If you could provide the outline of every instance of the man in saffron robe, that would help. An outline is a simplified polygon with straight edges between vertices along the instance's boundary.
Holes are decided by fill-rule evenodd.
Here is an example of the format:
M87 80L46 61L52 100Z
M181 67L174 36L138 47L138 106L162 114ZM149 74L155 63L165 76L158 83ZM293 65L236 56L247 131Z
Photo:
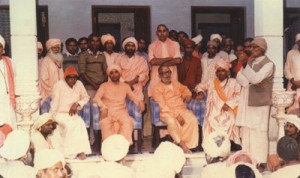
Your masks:
M235 120L237 112L237 109L241 87L234 78L229 78L228 73L231 65L229 60L220 60L215 63L216 78L205 83L197 85L195 89L198 94L199 99L204 99L204 92L207 92L206 109L206 115L204 120L203 129L203 135L205 139L211 132L219 130L226 132L232 141L237 144L240 144L239 134L239 130L235 125Z
M191 148L196 148L198 145L199 132L198 131L198 122L195 116L191 111L187 109L185 104L183 100L189 103L191 99L192 94L187 87L181 84L176 80L171 81L171 74L172 72L168 66L161 65L158 70L161 81L157 84L155 89L153 92L153 99L159 104L160 108L160 119L166 123L168 131L173 140L177 144L182 148L185 153L191 153Z
M130 86L125 83L120 81L121 73L121 68L116 65L110 65L107 70L107 74L110 79L108 82L102 84L98 90L93 100L100 108L100 120L99 124L101 129L102 137L102 141L103 141L110 136L114 134L121 134L127 139L130 144L133 144L132 137L133 127L134 121L133 123L133 118L130 117L128 111L126 107L126 97L133 101L135 105L139 108L141 112L144 111L144 105L143 101L138 99L138 98L131 90Z
M151 66L152 66L151 71L151 77L148 92L149 97L151 97L153 91L160 80L158 73L158 68L163 62L164 64L165 65L170 66L170 70L172 71L172 75L171 76L172 80L177 80L177 67L176 65L183 61L182 60L179 45L178 43L173 41L168 38L169 31L165 24L160 24L157 28L156 35L159 38L149 45L149 57L148 59Z
M148 66L146 60L142 57L135 54L135 52L137 49L137 42L135 38L133 37L129 37L124 40L124 41L122 45L123 49L124 49L125 53L119 55L115 61L115 64L119 66L121 69L121 75L122 77L125 81L125 83L129 84L132 89L134 94L137 95L139 100L144 100L143 89L143 87L147 82L149 78L148 75L149 71Z
M41 93L42 100L41 101L41 113L49 112L51 99L50 98L54 84L58 81L64 79L63 68L62 64L63 60L63 56L61 53L61 41L58 39L49 39L46 43L47 54L44 58L41 64L41 70L40 68L39 78Z
M15 111L16 107L15 93L14 80L14 74L15 76L13 65L11 60L9 57L2 55L4 54L5 46L5 42L4 38L0 35L0 99L0 118L3 119L3 123L9 124L12 128L16 128L16 115Z
M77 113L89 100L89 96L82 82L77 80L79 75L74 67L70 65L66 70L64 74L65 80L60 80L54 85L53 90L51 105L51 112L53 115L54 120L58 123L58 128L60 132L62 139L62 152L66 158L71 158L86 159L86 154L90 154L91 150L88 138L88 136L84 121Z

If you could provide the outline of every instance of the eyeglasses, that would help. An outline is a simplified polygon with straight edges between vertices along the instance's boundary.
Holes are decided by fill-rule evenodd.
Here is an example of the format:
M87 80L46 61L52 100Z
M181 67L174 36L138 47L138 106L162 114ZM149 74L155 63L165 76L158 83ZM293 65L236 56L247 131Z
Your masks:
M169 71L161 72L159 72L159 75L169 75L173 72L170 70Z

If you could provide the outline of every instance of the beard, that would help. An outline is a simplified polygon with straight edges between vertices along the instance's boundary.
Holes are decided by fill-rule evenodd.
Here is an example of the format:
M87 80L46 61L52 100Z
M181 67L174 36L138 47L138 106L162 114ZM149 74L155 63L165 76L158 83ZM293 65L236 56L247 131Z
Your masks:
M56 53L55 53L50 49L47 55L52 59L50 60L53 60L55 62L62 63L64 58L63 57L63 56L60 52Z
M135 51L136 50L126 50L125 53L127 55L134 55Z

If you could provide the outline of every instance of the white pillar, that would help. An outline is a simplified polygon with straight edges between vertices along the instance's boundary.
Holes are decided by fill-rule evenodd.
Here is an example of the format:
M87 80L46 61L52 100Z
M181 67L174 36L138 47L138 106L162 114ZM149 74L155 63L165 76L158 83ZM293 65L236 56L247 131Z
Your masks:
M36 0L25 0L27 1L19 0L9 0L10 16L11 43L12 55L12 59L15 63L16 71L15 85L17 98L17 112L22 115L22 120L18 124L23 130L29 131L31 127L32 123L31 117L32 113L36 112L39 106L39 90L38 85L37 42L36 9Z
M270 118L269 130L270 146L270 153L276 152L276 142L280 137L284 135L284 129L283 131L285 112L285 108L292 104L293 98L293 93L285 92L283 85L283 71L284 67L283 60L283 26L284 16L283 12L284 8L284 4L283 0L254 0L254 3L255 37L262 37L266 39L268 46L266 55L274 62L275 66L274 81L272 98L273 102L273 106L271 110L271 114L277 120L277 126L274 119ZM274 106L277 110L277 114L276 112Z

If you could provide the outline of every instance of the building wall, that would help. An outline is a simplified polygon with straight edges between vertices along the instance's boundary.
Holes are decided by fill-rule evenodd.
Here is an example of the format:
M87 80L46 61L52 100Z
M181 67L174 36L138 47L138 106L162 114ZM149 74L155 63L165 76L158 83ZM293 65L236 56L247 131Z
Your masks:
M103 0L38 0L39 5L48 5L49 21L49 38L59 38L65 40L71 36L78 38L84 36L86 36L92 32L92 5L104 5L128 6L132 5L141 6L150 6L151 10L151 37L153 41L155 38L155 32L157 24L164 23L171 29L181 30L186 32L191 36L191 6L208 6L215 7L213 6L236 7L245 7L246 27L245 36L254 36L254 7L253 0L175 0ZM300 0L287 0L287 7L300 7ZM0 5L8 5L8 0L0 0Z

